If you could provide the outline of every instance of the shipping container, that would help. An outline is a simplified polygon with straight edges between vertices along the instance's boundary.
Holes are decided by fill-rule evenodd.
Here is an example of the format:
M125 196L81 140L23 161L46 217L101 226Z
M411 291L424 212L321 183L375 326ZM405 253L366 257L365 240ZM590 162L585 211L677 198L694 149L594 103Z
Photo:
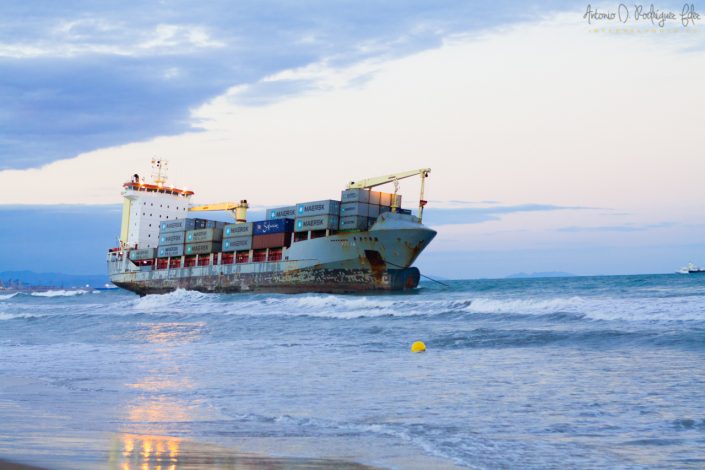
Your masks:
M252 239L252 249L259 249L281 247L286 246L286 247L290 246L291 234L289 233L275 233L273 234L255 235Z
M184 253L184 245L171 245L169 246L160 246L158 249L158 258L175 257L181 257Z
M341 203L354 202L369 203L370 192L369 190L361 189L348 189L341 192Z
M370 204L379 205L380 203L380 197L381 193L376 191L370 191L369 198L369 202Z
M297 218L302 217L322 215L339 215L340 207L340 202L335 200L322 200L320 201L316 201L297 204L296 214Z
M296 219L295 224L295 231L298 232L314 230L324 230L328 229L337 231L339 223L339 217L336 215L318 215L320 216L301 217Z
M389 193L381 192L380 193L380 200L379 205L386 206L391 206L392 198L393 195Z
M368 217L358 216L345 216L340 218L339 227L340 230L367 230L368 226Z
M209 228L218 229L222 230L225 225L225 222L209 220L205 220L205 224L203 228Z
M222 240L222 236L223 234L222 229L214 228L208 228L204 229L196 230L191 230L187 232L185 237L186 243L193 243L211 241L218 241Z
M369 217L370 205L366 203L350 202L342 203L340 207L340 217L351 216L358 216ZM379 206L372 206L376 208Z
M165 246L172 245L183 244L185 239L185 232L168 232L160 234L159 240L159 246Z
M368 230L372 228L372 226L376 223L377 219L378 218L368 218Z
M221 250L221 242L217 241L206 241L208 242L203 242L188 244L185 247L185 255L200 255L213 253Z
M280 233L289 233L293 231L294 221L291 219L273 219L253 223L253 234L258 235Z
M153 248L148 248L144 249L132 250L129 253L129 259L133 261L146 260L155 258L155 254L156 250Z
M286 206L284 207L274 208L266 210L266 220L279 219L294 219L296 216L296 206Z
M252 245L252 237L237 237L233 238L229 238L223 239L222 244L222 252L229 252L243 250L247 250L251 249Z
M170 221L162 221L160 224L160 233L181 232L196 229L196 221L201 219L177 219Z
M224 226L223 237L227 238L239 236L251 236L253 228L253 223L243 223L229 224Z
M391 210L391 208L387 206L377 206L379 209L379 213L378 215L386 212L390 212Z
M371 217L376 218L380 213L380 207L383 207L381 206L373 205L369 205L368 217Z

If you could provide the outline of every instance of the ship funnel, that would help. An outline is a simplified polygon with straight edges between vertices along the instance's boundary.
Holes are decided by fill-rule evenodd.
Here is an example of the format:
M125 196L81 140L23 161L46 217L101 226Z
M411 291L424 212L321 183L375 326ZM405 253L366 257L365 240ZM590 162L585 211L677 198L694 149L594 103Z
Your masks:
M235 214L236 222L240 223L241 222L243 223L247 221L247 210L249 207L247 200L241 200L239 204L235 207Z

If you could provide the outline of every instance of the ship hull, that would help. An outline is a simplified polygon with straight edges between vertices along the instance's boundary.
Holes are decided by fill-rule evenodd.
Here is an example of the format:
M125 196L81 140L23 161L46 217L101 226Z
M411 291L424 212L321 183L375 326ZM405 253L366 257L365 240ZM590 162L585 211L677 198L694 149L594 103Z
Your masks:
M413 289L419 285L420 273L416 267L400 269L391 269L374 272L362 269L306 269L283 273L248 273L221 275L184 276L159 279L150 279L118 280L117 275L113 282L117 286L141 295L167 293L179 289L192 290L207 293L234 293L251 292L296 293L314 292L319 293L356 293L372 291L399 291Z
M370 291L401 291L417 288L420 277L420 271L411 265L422 251L435 236L436 232L424 226L414 216L399 214L387 213L380 216L370 230L364 232L338 233L325 237L296 242L284 252L284 259L278 261L220 264L217 254L211 255L207 265L159 269L136 266L124 257L114 254L108 256L108 270L113 284L141 295L170 292L179 289L218 293L257 292L298 293L306 292L327 293L354 293Z

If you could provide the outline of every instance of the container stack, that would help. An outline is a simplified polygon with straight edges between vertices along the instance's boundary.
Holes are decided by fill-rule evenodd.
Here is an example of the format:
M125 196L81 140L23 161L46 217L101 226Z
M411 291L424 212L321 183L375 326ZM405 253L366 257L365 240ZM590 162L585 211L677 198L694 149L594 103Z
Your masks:
M401 207L401 195L397 195L362 189L348 189L341 192L340 220L339 225L339 230L356 230L354 231L366 230L375 222L379 214L390 211L394 199L396 196L396 207Z
M253 223L252 232L252 250L258 250L270 248L290 247L291 235L293 231L294 220L287 218L280 219L272 219Z
M221 243L223 236L223 222L207 221L213 224L208 224L213 228L206 228L194 230L190 230L185 233L185 240L184 255L203 255L221 251Z
M224 223L203 219L176 219L172 221L164 221L160 223L159 243L157 253L157 258L179 257L183 255L208 254L220 251L220 242Z
M222 246L222 252L249 251L252 247L252 243L253 223L238 223L234 224L229 224L224 226Z
M341 202L334 200L323 200L311 202L301 203L296 205L295 232L327 230L338 230L340 214Z

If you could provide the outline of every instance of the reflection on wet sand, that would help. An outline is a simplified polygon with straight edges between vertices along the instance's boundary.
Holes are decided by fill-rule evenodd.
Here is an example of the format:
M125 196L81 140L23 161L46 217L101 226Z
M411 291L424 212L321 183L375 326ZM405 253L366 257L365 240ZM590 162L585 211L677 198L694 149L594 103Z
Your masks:
M168 436L168 434L188 434L190 425L198 418L199 405L179 397L179 393L198 386L186 372L182 366L183 357L176 353L180 346L198 341L202 335L206 326L202 323L189 323L171 322L156 324L143 324L141 329L136 332L137 337L143 339L151 359L143 362L148 365L143 376L125 386L139 392L125 406L123 432L113 437L108 461L110 470L166 470L207 468L258 469L362 469L371 467L336 460L275 458L237 452L221 447Z
M260 456L253 454L239 453L229 449L167 436L123 434L114 437L109 459L109 469L114 470L185 470L205 468L233 469L242 470L268 469L275 470L332 469L355 470L373 469L371 467L338 460L295 458L280 458Z

